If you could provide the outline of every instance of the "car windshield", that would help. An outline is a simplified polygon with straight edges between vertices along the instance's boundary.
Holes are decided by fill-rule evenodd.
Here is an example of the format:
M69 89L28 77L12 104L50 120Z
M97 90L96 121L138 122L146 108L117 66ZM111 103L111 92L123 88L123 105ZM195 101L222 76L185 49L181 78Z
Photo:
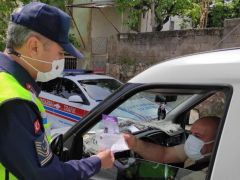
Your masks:
M91 79L87 80L80 80L78 81L83 87L89 96L96 101L101 101L103 100L117 89L122 85L120 82L114 79Z

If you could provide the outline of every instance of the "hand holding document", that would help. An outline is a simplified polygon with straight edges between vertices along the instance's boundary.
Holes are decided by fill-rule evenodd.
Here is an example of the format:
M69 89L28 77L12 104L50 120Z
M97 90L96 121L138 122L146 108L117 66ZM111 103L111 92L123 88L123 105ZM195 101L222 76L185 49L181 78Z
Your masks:
M99 150L107 149L111 149L112 152L117 152L124 151L129 149L127 144L126 143L122 134L120 134L118 125L118 121L116 117L112 116L103 115L103 120L102 120L104 127L103 131L96 134L97 143L99 148Z
M124 151L129 149L128 146L125 141L122 134L114 134L104 133L100 133L98 134L97 135L97 141L99 148L99 150L107 149L111 149L111 151L115 153L116 152Z

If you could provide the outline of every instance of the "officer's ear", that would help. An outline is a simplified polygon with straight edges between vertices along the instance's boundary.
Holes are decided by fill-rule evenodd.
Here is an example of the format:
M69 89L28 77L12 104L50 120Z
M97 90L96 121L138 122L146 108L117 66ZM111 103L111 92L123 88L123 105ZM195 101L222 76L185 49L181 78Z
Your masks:
M31 57L36 58L41 54L44 52L42 52L43 50L43 44L39 38L35 36L31 36L27 39L26 44L26 49L28 53Z

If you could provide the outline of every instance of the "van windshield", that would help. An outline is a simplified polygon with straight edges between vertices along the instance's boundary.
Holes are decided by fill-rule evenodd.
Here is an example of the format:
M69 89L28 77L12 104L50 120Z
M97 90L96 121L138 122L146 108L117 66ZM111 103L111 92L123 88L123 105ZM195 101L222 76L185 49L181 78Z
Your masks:
M128 118L137 121L142 121L159 120L158 118L159 114L158 112L160 104L163 105L167 115L167 113L168 113L184 102L189 98L193 95L192 94L186 95L174 95L175 98L174 101L168 102L156 102L156 96L160 97L160 101L165 98L163 95L159 95L156 93L149 92L145 91L146 92L141 92L136 94L124 102L117 108L113 111L112 111L111 115L123 118Z

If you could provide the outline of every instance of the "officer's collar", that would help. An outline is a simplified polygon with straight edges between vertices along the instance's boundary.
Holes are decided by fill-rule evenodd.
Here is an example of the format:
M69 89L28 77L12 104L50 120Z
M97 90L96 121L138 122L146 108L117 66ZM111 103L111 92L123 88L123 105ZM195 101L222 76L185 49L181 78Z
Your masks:
M22 86L36 94L38 96L40 92L41 91L39 87L35 81L25 69L8 56L0 52L0 69L7 72L15 77L17 80Z

